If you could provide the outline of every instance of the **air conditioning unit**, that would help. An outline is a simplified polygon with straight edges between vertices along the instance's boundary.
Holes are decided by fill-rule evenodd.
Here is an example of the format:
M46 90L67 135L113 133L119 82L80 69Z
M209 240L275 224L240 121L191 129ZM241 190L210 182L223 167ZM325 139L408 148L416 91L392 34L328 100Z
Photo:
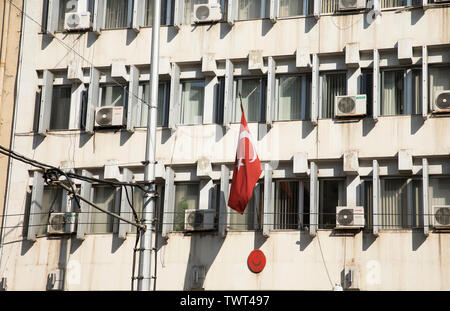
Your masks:
M126 120L126 116L124 111L124 107L109 106L100 107L96 108L95 121L95 127L120 127L125 125Z
M222 20L222 12L220 4L216 3L210 3L208 4L200 4L194 5L194 7L192 19L193 19L194 23L205 23L214 22Z
M351 229L360 228L364 227L365 223L364 214L364 206L355 206L351 207L341 206L336 206L336 229Z
M367 96L364 94L360 95L350 96L336 96L335 101L335 116L338 117L363 116L366 115L366 110Z
M440 91L436 92L436 93L433 106L433 113L446 113L450 112L450 90L443 90L445 91Z
M433 212L432 224L434 228L441 229L450 229L450 207L448 204L447 206L444 205L440 206L432 206Z
M185 231L198 231L213 230L214 226L215 210L213 209L201 210L193 209L189 209L185 211Z
M50 216L47 231L50 234L70 234L75 232L77 215L76 213L52 213Z
M361 10L366 8L366 0L339 0L339 4L338 9L339 11L356 10Z
M66 31L70 31L89 30L91 26L91 13L89 12L71 12L65 14L64 28Z

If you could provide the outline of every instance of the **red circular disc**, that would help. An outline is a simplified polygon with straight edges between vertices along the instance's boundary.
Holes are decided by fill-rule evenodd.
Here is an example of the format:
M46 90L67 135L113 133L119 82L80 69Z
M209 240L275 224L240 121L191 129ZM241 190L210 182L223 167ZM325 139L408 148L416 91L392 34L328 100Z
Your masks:
M266 263L266 258L264 254L261 250L255 250L250 253L250 254L247 261L248 265L249 268L252 272L257 273L261 272L264 268Z

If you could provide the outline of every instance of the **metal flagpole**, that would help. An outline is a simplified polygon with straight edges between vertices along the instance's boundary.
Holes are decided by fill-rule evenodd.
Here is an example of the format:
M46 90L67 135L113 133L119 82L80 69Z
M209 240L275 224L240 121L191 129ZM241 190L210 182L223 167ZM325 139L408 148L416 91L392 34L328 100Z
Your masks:
M139 231L141 241L139 253L138 287L138 291L149 291L152 277L151 272L152 239L153 231L153 215L156 204L155 168L156 160L156 134L157 112L158 96L159 74L159 48L160 22L161 0L153 0L153 19L152 30L151 53L150 93L150 98L147 123L146 152L144 166L144 179L146 192L144 194L143 207L142 211L144 223L148 229Z

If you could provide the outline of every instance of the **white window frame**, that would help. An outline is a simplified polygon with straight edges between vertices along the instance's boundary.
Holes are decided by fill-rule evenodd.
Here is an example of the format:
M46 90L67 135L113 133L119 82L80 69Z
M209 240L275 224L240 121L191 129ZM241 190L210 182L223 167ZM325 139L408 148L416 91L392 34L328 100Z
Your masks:
M298 121L310 120L310 115L308 118L307 111L309 111L311 115L312 93L312 85L310 91L309 98L307 97L308 93L307 88L308 90L308 77L312 73L303 73L301 74L290 73L286 74L281 74L276 76L276 93L275 97L274 118L274 122ZM280 78L284 77L297 77L301 78L300 84L301 90L301 99L300 104L301 114L299 119L279 120L279 105L280 83ZM309 103L309 110L307 108Z
M138 96L141 100L137 101L137 112L134 125L135 127L140 128L147 127L141 124L142 114L142 106L145 105L144 101L150 106L150 98L145 98L144 87L149 87L149 81L144 81L139 84ZM169 119L170 91L170 80L161 80L160 79L158 89L161 84L164 88L164 96L163 119L162 125L158 125L156 126L164 128L168 126ZM158 109L162 108L158 106Z
M260 100L259 104L261 108L260 113L259 119L257 122L248 120L248 114L246 111L246 119L248 123L264 123L266 118L266 105L267 97L266 99L267 92L267 88L264 84L266 77L262 75L257 75L253 76L234 76L233 83L233 90L234 98L233 96L232 119L232 123L240 123L241 119L237 120L236 117L237 109L240 109L240 101L238 91L238 82L244 80L254 80L258 79L260 84Z

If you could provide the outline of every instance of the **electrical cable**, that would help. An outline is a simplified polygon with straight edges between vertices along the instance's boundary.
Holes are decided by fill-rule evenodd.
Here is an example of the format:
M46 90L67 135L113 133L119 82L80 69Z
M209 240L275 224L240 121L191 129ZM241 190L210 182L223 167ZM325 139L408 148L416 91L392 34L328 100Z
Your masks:
M66 44L66 43L58 38L52 34L46 32L47 35L50 35L62 45L67 49L75 54L85 62L91 66L92 67L94 67L94 64L87 59L74 49ZM132 92L128 91L127 87L124 86L113 78L111 77L111 81L116 85L122 88L127 95L131 94L134 97L140 102L144 104L150 108L154 108L156 107L150 105L145 99L139 97L139 96ZM24 16L33 22L37 25L43 30L43 26L37 21L24 12L22 9L13 4L11 0L9 0L10 4L14 7ZM101 74L105 75L107 74L97 69Z

